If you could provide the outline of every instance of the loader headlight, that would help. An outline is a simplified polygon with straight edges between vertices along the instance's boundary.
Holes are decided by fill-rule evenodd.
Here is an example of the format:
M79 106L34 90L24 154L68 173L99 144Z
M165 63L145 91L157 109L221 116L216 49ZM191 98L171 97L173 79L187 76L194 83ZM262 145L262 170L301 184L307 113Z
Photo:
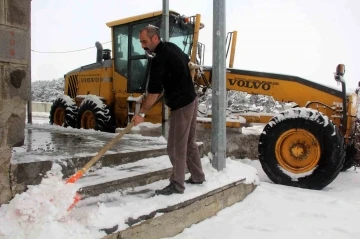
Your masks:
M345 65L343 64L339 64L336 69L336 73L342 76L345 74Z
M336 72L334 73L334 77L337 82L344 82L344 78L343 77L345 73L345 65L343 64L339 64L336 68Z

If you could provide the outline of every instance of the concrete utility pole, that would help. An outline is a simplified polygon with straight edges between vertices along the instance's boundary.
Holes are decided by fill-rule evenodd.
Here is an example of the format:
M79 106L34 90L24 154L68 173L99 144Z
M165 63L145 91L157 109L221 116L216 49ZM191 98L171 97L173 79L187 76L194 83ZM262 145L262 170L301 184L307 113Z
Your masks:
M225 111L226 107L225 103L226 99L225 81L226 77L226 55L225 51L226 39L225 40L226 35L225 4L225 0L213 0L213 65L212 70L213 72L212 94L212 133L211 150L213 155L213 159L212 163L213 167L220 171L226 167L226 115Z
M162 29L161 33L163 41L165 42L169 41L169 0L163 0L163 22ZM162 121L162 134L166 140L167 139L168 139L169 119L169 110L167 106L165 105L165 101L163 98Z

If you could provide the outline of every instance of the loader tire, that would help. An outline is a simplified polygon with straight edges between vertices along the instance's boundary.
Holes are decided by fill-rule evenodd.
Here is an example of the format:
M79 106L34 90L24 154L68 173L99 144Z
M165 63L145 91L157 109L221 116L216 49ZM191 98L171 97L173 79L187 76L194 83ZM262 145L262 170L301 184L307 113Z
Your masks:
M98 130L100 131L114 133L115 131L115 122L109 107L105 104L101 105L97 105L93 100L87 100L85 99L80 106L77 119L77 128L90 129Z
M287 110L272 118L269 123L265 126L259 140L259 157L263 170L274 183L310 189L322 189L333 181L342 169L345 157L344 142L343 138L337 127L335 127L328 117L315 110L304 108L296 108Z
M345 171L349 169L353 166L355 165L355 159L357 152L357 150L354 143L346 148L346 154L344 163L341 171Z
M75 103L70 97L64 96L56 99L53 103L51 107L49 119L49 123L52 125L57 125L65 127L69 126L75 128L76 126L77 111L77 107Z

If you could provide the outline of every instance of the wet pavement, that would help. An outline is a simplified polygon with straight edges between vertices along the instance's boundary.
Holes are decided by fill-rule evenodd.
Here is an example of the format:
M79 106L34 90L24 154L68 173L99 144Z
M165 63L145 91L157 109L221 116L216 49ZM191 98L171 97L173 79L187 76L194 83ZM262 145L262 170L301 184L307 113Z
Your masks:
M13 148L11 164L16 164L43 161L60 161L65 159L86 157L96 155L98 151L114 138L118 134L100 132L89 130L83 130L53 126L42 124L35 125L27 124L25 130L25 140L23 146ZM133 133L124 135L122 139L106 152L105 155L126 153L166 148L166 141L159 133L156 137L144 136L131 132Z
M13 147L10 169L11 182L13 194L20 193L27 189L27 185L35 185L40 183L43 177L52 167L55 162L62 167L63 178L68 178L85 165L107 144L119 133L108 133L91 130L87 130L67 128L45 124L27 124L24 132L25 138L23 147ZM134 162L143 159L161 156L166 154L166 146L167 142L158 130L150 134L156 136L141 136L139 127L134 127L130 133L125 135L97 161L89 171L96 170L105 167L114 167L123 164Z

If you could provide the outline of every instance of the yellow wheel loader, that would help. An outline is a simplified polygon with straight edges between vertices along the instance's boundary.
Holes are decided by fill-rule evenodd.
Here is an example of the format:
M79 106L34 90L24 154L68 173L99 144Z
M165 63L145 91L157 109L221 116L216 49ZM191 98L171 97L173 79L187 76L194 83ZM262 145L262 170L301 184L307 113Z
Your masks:
M294 76L242 70L232 68L234 59L236 31L228 34L227 51L230 51L229 64L226 75L226 86L228 90L271 96L279 102L294 102L294 107L273 116L242 114L248 123L255 122L266 123L259 140L258 148L261 165L268 176L275 183L311 189L321 189L333 181L341 170L345 170L351 167L356 153L354 142L355 124L358 105L356 92L346 92L344 76L345 70L344 65L340 64L335 72L335 80L342 84L342 91ZM65 76L64 95L55 100L50 113L50 123L59 125L113 132L116 127L124 127L131 121L131 117L139 111L146 86L151 59L146 56L138 38L140 30L149 24L162 27L162 12L159 11L106 23L112 33L112 50L102 48L101 43L96 43L97 51L96 62L70 71ZM178 45L189 57L190 61L201 65L204 58L204 45L198 41L200 31L204 26L200 21L200 15L185 17L175 11L170 11L169 22L169 41ZM194 72L194 83L202 94L212 86L212 67L202 66ZM163 106L159 102L147 115L146 122L161 123Z

